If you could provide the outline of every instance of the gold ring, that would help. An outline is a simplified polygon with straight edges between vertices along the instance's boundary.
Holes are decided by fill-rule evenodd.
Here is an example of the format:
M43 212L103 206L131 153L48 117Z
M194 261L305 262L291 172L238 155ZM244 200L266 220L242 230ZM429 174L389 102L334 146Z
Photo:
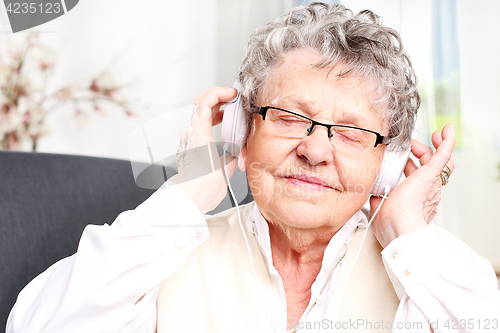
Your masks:
M440 175L442 182L442 186L444 186L448 184L451 173L451 172L450 168L446 165L445 166L442 170L440 174Z

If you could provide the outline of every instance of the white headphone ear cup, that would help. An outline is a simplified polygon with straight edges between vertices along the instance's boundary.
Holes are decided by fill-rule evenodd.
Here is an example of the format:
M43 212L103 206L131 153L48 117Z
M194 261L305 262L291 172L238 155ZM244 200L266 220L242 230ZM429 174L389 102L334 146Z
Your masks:
M242 88L240 83L236 81L234 85L238 92L237 98L227 103L224 112L221 129L221 140L227 147L227 151L237 158L246 140L246 130L247 126L245 113L242 106L241 92Z
M247 131L247 124L246 115L243 109L241 104L241 100L240 100L236 110L235 118L236 117L235 121L234 136L233 134L234 139L234 143L237 147L236 148L239 153L246 143Z
M389 190L392 191L399 183L402 176L411 152L411 143L406 149L389 151L386 149L382 160L381 167L374 184L372 191L372 195L379 197L384 196L386 187L389 186ZM417 135L417 128L414 126L411 136L411 140L416 139Z
M381 184L384 177L383 176L387 170L388 159L387 155L390 153L386 150L383 157L379 173L377 175L371 194L375 196L381 196L382 188Z
M373 195L379 197L385 194L385 189L388 185L391 191L398 185L405 168L407 162L411 151L411 146L408 149L400 151L390 151L386 150L381 164L381 168L375 182L372 192Z

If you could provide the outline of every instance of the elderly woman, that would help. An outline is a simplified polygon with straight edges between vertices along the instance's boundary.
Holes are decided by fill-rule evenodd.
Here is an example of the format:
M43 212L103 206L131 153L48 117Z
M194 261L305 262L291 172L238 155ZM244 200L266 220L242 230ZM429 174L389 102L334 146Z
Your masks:
M238 77L249 127L241 130L247 141L236 160L227 156L226 172L231 175L237 167L246 171L255 202L211 217L203 216L223 199L227 187L222 169L199 178L193 177L202 162L194 150L181 156L180 173L135 210L121 214L111 226L87 226L76 254L55 264L32 282L21 293L9 319L7 332L155 332L263 332L350 330L364 332L394 331L437 332L444 330L474 331L499 326L500 298L491 266L457 239L437 227L428 226L435 215L443 186L454 167L452 152L455 140L451 124L431 137L436 151L417 141L410 141L419 102L414 72L396 31L380 25L376 16L368 10L355 15L343 7L317 4L295 8L289 14L259 28L252 36ZM196 100L192 123L181 146L185 149L201 146L213 140L212 126L222 121L221 106L236 97L235 88L213 88ZM409 160L405 169L406 179L390 193L385 202L375 197L370 198L371 214L381 205L370 229L362 207L369 198L385 152L409 147L421 166ZM246 239L238 226L242 221Z

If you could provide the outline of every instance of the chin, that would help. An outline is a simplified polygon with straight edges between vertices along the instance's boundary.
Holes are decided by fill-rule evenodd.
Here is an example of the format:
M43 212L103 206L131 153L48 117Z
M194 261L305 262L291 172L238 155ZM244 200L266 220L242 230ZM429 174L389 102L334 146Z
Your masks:
M329 205L320 202L314 203L296 200L274 200L271 205L265 208L269 213L271 220L278 220L290 227L302 229L308 229L321 227L327 225L337 224L336 218L333 214L329 214L334 210L324 209Z

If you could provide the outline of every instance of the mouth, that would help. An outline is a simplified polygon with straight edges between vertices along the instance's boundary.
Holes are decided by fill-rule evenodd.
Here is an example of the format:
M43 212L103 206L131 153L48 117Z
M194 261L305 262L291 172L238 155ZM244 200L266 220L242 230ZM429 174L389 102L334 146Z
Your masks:
M309 188L315 190L319 190L332 189L332 187L328 185L328 183L321 179L314 177L303 175L292 174L284 177L285 178L291 183L295 185L304 187Z

